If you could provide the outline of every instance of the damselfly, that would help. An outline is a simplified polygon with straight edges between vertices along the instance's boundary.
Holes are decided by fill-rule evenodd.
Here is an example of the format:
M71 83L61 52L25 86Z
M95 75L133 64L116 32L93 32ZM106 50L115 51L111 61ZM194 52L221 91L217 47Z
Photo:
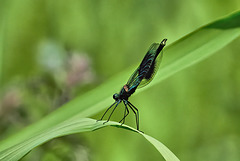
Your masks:
M123 118L118 122L124 124L126 116L129 114L129 108L134 112L136 120L137 130L139 130L139 114L138 110L133 104L128 101L128 98L134 93L137 88L140 88L145 86L151 82L155 75L158 69L160 63L162 59L163 54L162 50L166 44L167 39L163 39L161 43L153 43L150 47L144 58L139 66L131 76L128 81L123 87L119 93L114 93L113 98L115 101L105 112L101 118L100 120L102 120L107 112L114 106L114 107L111 113L108 118L104 123L108 122L110 119L117 106L122 102L124 103L125 109Z

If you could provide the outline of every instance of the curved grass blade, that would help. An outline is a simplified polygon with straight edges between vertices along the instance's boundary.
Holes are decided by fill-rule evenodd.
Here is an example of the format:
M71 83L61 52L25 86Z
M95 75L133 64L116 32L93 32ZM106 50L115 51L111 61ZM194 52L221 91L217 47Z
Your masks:
M21 159L23 157L34 148L54 138L55 138L66 135L83 132L92 131L108 126L112 126L119 127L132 131L136 132L140 134L146 138L149 142L155 146L155 147L162 155L167 161L179 161L179 160L167 147L157 140L153 138L152 137L142 133L133 128L126 125L121 126L120 123L114 122L111 121L106 124L103 124L102 121L96 122L96 120L88 118L80 118L74 117L76 118L71 119L60 124L50 129L36 135L24 141L1 152L0 153L0 160L2 161L6 161L10 160L13 161Z
M217 51L221 49L232 41L240 36L240 12L236 12L236 13L209 24L189 34L170 45L165 48L164 53L164 59L161 64L161 66L152 83L148 85L148 87L156 84L172 75L205 59L213 54Z

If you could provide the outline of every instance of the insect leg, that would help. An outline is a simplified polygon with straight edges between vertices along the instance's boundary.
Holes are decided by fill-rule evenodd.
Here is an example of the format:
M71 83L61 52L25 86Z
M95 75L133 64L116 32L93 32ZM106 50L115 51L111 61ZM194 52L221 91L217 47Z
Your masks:
M104 124L109 121L112 115L116 108L119 104L121 101L122 100L118 101L116 105L112 111L108 119L106 119L108 120L103 123ZM115 104L115 103L114 102L114 104Z
M126 117L129 113L128 106L127 108L127 104L124 100L123 102L125 106L124 116L119 122L120 124L122 120L123 121L122 124L126 123L125 122L125 119ZM126 113L127 110L127 115Z
M127 101L128 106L129 105L129 107L132 109L132 111L134 112L136 118L137 130L139 130L139 112L138 112L138 109L128 101ZM134 109L136 109L134 110ZM137 110L135 111L135 110ZM137 111L137 112L136 112Z
M123 121L125 117L126 113L126 107L124 111L124 116L119 122L120 124L122 120Z
M115 101L105 112L101 118L100 120L102 120L103 119L105 115L111 107L117 103L117 101ZM99 121L99 120L98 119L98 121Z

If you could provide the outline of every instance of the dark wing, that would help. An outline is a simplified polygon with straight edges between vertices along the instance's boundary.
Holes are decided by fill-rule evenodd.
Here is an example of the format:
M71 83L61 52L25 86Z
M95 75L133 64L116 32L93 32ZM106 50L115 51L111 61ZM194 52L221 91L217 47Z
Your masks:
M128 81L126 85L127 85L129 89L137 87L141 82L142 81L138 78L139 74L139 67L138 67L131 76Z
M141 88L145 86L151 82L156 74L158 70L163 56L163 52L161 51L160 53L152 63L152 64L148 72L142 80L138 87L139 88Z
M157 51L159 48L159 44L157 43L153 43L149 49L147 53L139 66L128 80L127 85L131 91L131 88L140 88L146 85L151 82L157 70L162 58L162 53L157 52Z

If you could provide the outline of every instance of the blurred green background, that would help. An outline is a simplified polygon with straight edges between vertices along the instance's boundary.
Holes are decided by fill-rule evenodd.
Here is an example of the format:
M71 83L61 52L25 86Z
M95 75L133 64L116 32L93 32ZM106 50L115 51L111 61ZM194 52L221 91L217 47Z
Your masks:
M156 0L129 0L125 1L109 0L102 1L86 0L72 0L66 1L43 0L39 1L25 0L1 0L0 9L0 126L0 136L1 140L25 127L30 124L39 120L73 98L95 88L109 78L131 66L135 66L139 64L151 43L160 41L164 38L168 38L167 44L171 43L194 30L216 19L238 10L240 6L240 0L201 0L196 1L186 0L174 0L170 1ZM131 97L130 101L140 109L140 128L146 133L160 140L182 160L211 161L227 160L231 161L240 160L240 116L240 83L239 46L240 40L239 38L220 51L198 64L178 73L157 85ZM101 161L106 160L122 161L127 160L163 160L162 156L142 137L121 129L111 128L105 128L94 132L68 136L53 140L31 151L23 160L53 160ZM134 114L129 115L126 123L135 127ZM119 109L111 120L118 120L122 115L123 110ZM101 117L102 113L92 117L97 119ZM116 84L120 89L123 84ZM127 81L128 78L121 78Z

